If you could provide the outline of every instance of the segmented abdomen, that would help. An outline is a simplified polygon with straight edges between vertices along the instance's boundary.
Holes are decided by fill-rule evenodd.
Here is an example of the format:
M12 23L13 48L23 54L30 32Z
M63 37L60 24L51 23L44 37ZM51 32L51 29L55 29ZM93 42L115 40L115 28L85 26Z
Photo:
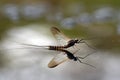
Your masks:
M49 50L53 50L60 51L65 47L63 46L49 46Z

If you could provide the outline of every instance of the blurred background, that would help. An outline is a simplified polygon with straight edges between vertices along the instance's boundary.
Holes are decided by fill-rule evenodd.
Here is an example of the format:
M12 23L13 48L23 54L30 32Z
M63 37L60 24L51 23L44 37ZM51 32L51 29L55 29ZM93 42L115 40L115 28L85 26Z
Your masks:
M34 80L89 80L120 80L120 69L119 71L120 63L120 0L9 0L1 0L0 3L0 80L27 80L25 79ZM51 33L49 29L53 26L56 26L62 30L66 35L72 38L82 38L87 39L90 45L96 48L96 53L88 57L84 61L95 66L97 69L92 68L89 66L72 61L65 62L57 67L52 69L47 67L47 65L54 55L59 54L59 52L49 51L35 48L21 45L18 43L24 43L38 45L58 45L56 40ZM85 48L86 54L90 53L91 51L87 51L88 49Z

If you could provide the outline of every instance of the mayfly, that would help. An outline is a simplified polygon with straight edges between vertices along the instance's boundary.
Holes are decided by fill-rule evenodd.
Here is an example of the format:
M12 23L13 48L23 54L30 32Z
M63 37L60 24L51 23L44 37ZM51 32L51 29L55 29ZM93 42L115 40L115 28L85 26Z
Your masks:
M73 55L78 51L79 51L79 47L78 49L73 49L76 45L80 43L85 43L89 48L90 46L83 40L85 39L79 39L81 40L77 39L71 39L64 35L58 28L54 27L53 28L52 26L51 31L54 36L58 41L61 45L59 46L40 46L28 44L22 44L25 45L37 47L40 48L38 47L43 47L48 49L49 50L60 51L60 53L55 56L49 63L48 66L49 68L53 68L66 61L69 60L79 61L81 63L88 65L92 67L95 67L91 65L83 62L79 59L83 59L90 55L91 53L83 57L78 57ZM68 48L72 49L73 51L74 52L69 51Z

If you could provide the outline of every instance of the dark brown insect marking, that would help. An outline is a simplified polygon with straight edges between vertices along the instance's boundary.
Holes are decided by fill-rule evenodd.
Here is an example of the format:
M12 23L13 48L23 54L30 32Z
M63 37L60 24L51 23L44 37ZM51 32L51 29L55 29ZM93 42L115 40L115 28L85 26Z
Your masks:
M79 40L77 39L75 40L70 40L67 45L64 46L64 48L68 48L73 46L77 43L79 43Z
M61 51L66 53L68 58L72 60L77 61L77 58L70 52L66 50L65 51L63 46L49 46L49 50Z
M65 47L63 46L49 46L49 50L53 50L60 51Z
M77 58L70 52L66 50L61 50L66 53L68 58L72 60L77 61Z
M60 32L60 30L58 28L54 27L51 28L52 31L56 31Z

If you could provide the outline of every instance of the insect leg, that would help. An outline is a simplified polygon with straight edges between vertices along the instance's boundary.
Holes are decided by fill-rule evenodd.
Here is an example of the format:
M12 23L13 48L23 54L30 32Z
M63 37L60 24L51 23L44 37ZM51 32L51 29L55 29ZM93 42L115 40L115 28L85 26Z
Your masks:
M97 49L91 46L86 42L85 43L84 39L82 39L78 42L81 43L83 43L87 45L89 47L95 50Z
M96 68L96 67L90 64L83 62L78 58L80 57L76 57L79 62L86 65L90 66L94 68Z
M79 57L77 58L84 59L89 56L96 52L97 51L93 52L89 54L85 55L87 56L81 57Z

